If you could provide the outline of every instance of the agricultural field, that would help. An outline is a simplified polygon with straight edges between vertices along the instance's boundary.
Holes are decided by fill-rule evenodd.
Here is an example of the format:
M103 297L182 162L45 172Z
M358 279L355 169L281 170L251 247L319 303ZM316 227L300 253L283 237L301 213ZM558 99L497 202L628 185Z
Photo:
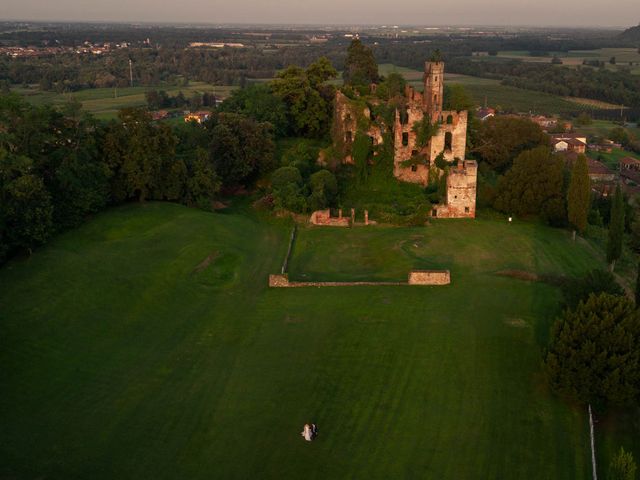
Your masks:
M509 58L521 60L526 62L549 63L555 54L562 60L564 66L577 66L582 65L584 60L596 60L605 62L605 67L614 70L620 67L631 68L633 73L640 74L640 53L637 48L603 48L592 50L578 50L566 52L549 52L549 56L533 56L527 51L502 51L498 53L498 58ZM612 57L616 57L616 65L608 63ZM481 57L484 60L491 57Z
M587 414L550 395L540 374L541 351L560 296L556 287L495 274L504 270L576 275L604 263L602 249L590 241L571 242L570 233L530 223L507 224L502 218L438 221L427 227L414 228L300 229L289 270L293 279L404 279L411 268L448 268L452 271L453 285L440 287L382 287L267 289L267 274L278 272L286 251L291 226L288 222L262 219L237 207L226 213L208 213L171 204L151 203L112 208L78 229L61 235L29 258L15 259L0 270L0 425L0 478L279 478L311 478L576 479L591 475ZM640 457L636 426L623 417L611 416L597 423L600 465L622 444ZM320 435L311 445L300 439L301 426L310 420L318 423Z
M620 124L610 121L604 120L594 120L588 125L574 125L574 129L578 132L590 136L596 135L607 138L612 129L621 126ZM637 137L640 137L640 129L637 125L631 124L627 124L624 128Z
M145 92L153 88L148 87L108 88L87 89L71 93L42 92L35 86L27 88L14 88L13 91L21 95L30 102L36 105L50 104L61 105L73 99L82 103L82 109L101 119L111 119L116 117L119 110L124 108L141 106L146 105ZM229 96L235 87L210 85L202 82L192 82L186 87L157 87L156 89L166 90L169 95L176 96L181 90L187 99L194 93L212 93L223 98Z

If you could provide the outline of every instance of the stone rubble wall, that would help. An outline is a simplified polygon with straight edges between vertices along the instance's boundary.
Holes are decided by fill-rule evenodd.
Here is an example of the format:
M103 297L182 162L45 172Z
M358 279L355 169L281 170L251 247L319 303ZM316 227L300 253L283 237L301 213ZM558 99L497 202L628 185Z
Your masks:
M450 278L450 272L446 270L444 271L415 271L409 272L408 282L379 282L371 281L349 282L308 282L290 281L287 274L273 274L269 276L269 287L274 288L290 288L313 287L336 287L359 286L428 286L447 285L451 283Z

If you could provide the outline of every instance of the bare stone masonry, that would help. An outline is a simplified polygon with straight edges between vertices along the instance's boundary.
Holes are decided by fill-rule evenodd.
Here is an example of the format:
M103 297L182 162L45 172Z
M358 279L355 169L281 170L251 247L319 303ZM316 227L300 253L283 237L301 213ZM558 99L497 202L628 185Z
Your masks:
M354 141L358 126L358 117L365 118L369 125L364 133L370 137L373 146L384 143L384 131L392 132L394 152L394 176L402 181L420 184L426 187L430 175L440 175L444 173L435 167L435 160L441 154L447 162L455 164L447 178L446 198L444 204L436 206L432 212L433 216L441 218L475 218L476 206L477 162L470 160L465 160L468 117L468 111L443 111L444 77L444 61L425 62L424 89L422 94L409 85L405 88L403 103L403 111L396 107L393 125L385 125L381 119L373 119L369 107L362 107L361 103L351 101L339 90L336 95L334 115L334 141L338 144L349 146ZM427 119L433 124L438 124L438 130L423 147L419 147L414 125ZM343 163L353 163L352 155L348 153L343 159ZM420 157L425 161L411 161ZM372 103L380 102L376 99Z
M407 282L379 282L371 281L349 282L304 282L290 281L287 274L273 274L269 276L269 287L274 288L290 288L313 287L336 287L359 286L430 286L447 285L451 283L450 274L448 270L439 271L433 270L427 271L410 271Z

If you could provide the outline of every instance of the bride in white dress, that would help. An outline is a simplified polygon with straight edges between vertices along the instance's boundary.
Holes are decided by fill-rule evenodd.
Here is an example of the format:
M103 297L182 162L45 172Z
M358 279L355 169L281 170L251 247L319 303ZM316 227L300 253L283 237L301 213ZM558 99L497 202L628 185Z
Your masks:
M302 432L301 433L301 434L304 438L307 441L311 441L313 440L312 435L312 430L309 424L305 424Z

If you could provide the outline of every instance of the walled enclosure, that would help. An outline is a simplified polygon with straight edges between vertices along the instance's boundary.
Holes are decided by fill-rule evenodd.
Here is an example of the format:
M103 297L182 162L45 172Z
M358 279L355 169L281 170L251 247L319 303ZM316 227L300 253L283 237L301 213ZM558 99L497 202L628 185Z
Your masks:
M442 171L435 167L435 160L441 154L448 163L458 163L448 169L446 195L443 204L434 207L432 215L441 218L475 218L477 163L465 160L468 111L443 111L444 79L444 61L425 62L424 85L423 93L418 92L411 86L406 87L402 99L403 109L396 108L392 125L385 125L382 119L372 118L370 109L362 99L351 100L341 92L337 92L335 102L333 137L338 150L344 153L342 163L352 163L351 146L358 131L370 137L372 146L381 145L384 141L384 131L392 131L394 162L393 175L401 181L427 186L430 174L443 175ZM419 146L414 126L426 119L440 127L423 148ZM379 99L373 99L373 103L378 104Z

